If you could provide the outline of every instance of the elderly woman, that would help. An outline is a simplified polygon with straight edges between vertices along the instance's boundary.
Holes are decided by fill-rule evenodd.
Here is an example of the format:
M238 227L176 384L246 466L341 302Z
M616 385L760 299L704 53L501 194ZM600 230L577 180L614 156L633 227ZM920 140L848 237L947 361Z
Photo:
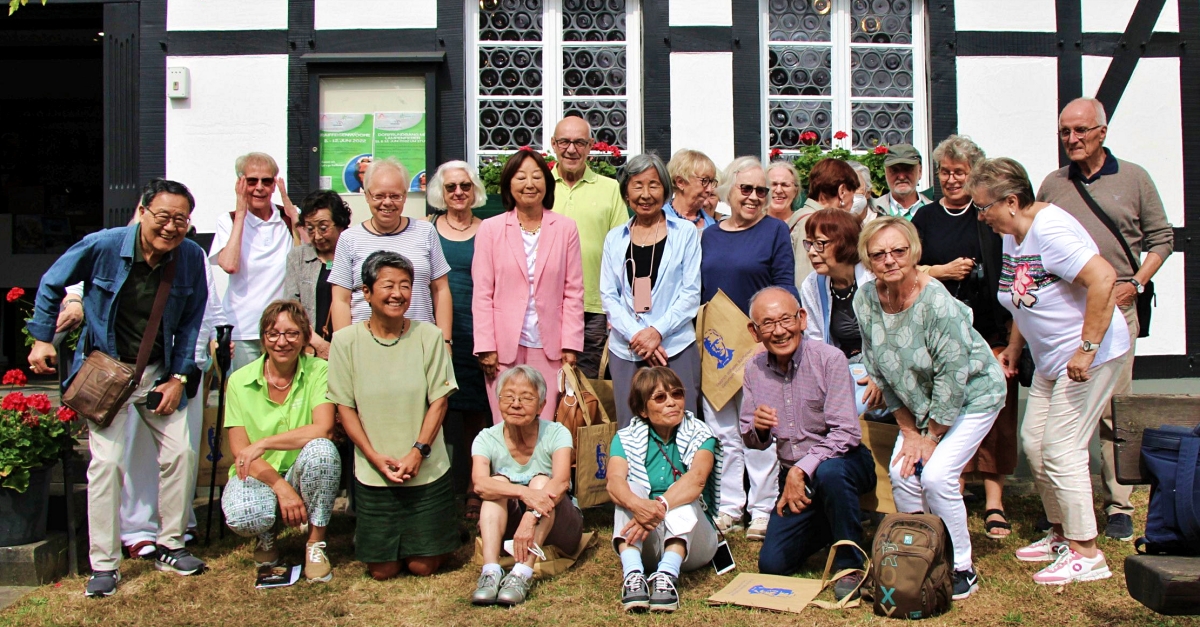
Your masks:
M969 309L951 296L941 284L918 270L915 261L921 257L921 243L914 227L905 218L879 217L865 227L858 244L859 256L868 260L877 280L860 285L853 304L860 327L864 360L872 380L879 387L900 428L889 469L896 508L903 513L927 510L944 520L954 548L953 600L963 600L977 589L978 579L972 564L971 543L959 481L962 472L991 427L1005 400L1004 373L986 342L971 326Z
M319 358L328 359L329 342L333 332L331 313L333 285L328 282L337 244L342 232L350 226L351 212L349 205L333 190L317 190L304 197L300 207L299 220L310 241L292 249L288 255L283 294L285 298L300 301L313 324L310 346Z
M610 362L615 398L628 398L632 376L643 366L669 366L683 379L687 407L697 407L700 382L700 357L695 341L694 319L699 305L701 252L698 231L682 220L669 217L662 207L669 185L668 169L655 154L643 154L630 159L621 171L618 181L627 204L636 214L630 222L609 232L605 241L600 280L601 296L611 329L609 334ZM617 404L617 422L623 429L634 416L626 404Z
M305 354L313 329L304 308L297 301L281 300L266 306L259 324L263 356L233 373L228 383L225 423L234 460L221 501L228 526L238 535L258 537L253 559L259 566L278 563L280 558L273 529L277 516L290 528L308 524L304 574L309 581L328 582L333 573L325 552L326 530L340 483L340 457L330 438L334 424L334 406L326 397L328 365L325 361Z
M367 320L336 331L330 349L328 399L338 405L338 413L346 433L355 446L356 558L366 564L371 576L379 581L396 576L404 565L415 576L433 575L446 557L460 546L456 525L447 524L456 514L448 457L441 429L447 406L447 396L458 390L449 353L439 329L430 323L406 318L413 291L414 265L397 252L381 251L370 254L362 264L362 291L371 313Z
M328 281L333 284L332 324L335 331L363 321L371 316L371 309L365 299L361 281L363 261L375 251L390 251L404 256L413 266L413 285L409 315L412 320L434 323L442 330L444 340L448 345L452 340L452 299L447 276L450 270L432 224L423 220L414 220L403 215L409 180L408 171L394 158L374 159L366 171L364 193L371 212L369 219L345 231L339 239Z
M865 221L874 216L869 210L870 201L873 197L873 184L871 171L866 165L858 161L849 160L845 162L855 171L859 180L859 186L852 199L850 212Z
M451 350L456 378L460 387L459 392L450 398L446 420L446 431L452 434L453 463L458 478L467 469L467 498L465 511L467 520L478 520L481 501L471 488L469 470L470 464L469 447L479 432L491 423L483 371L474 354L474 322L471 308L474 288L471 272L475 248L475 237L482 221L473 216L473 210L484 205L487 197L483 184L474 168L464 161L451 161L440 165L429 182L426 203L444 213L435 214L431 219L439 238L441 248L450 268L448 280L453 303L452 343Z
M882 408L883 398L878 388L866 374L862 361L862 338L853 306L854 297L861 285L874 280L874 275L862 265L857 248L861 229L857 220L847 212L837 209L824 209L815 213L805 224L806 236L803 243L814 270L803 282L801 289L801 302L808 315L808 323L804 333L805 337L838 347L848 359L858 387L855 393L858 413L862 414L869 409Z
M794 262L787 224L765 215L764 206L768 192L766 175L760 162L752 157L738 157L726 168L718 194L732 208L731 216L706 233L701 240L702 257L701 268L702 283L701 302L708 303L720 289L744 312L748 314L750 298L759 290L772 285L783 287L795 295ZM722 479L718 525L724 533L741 528L743 515L748 509L751 521L746 537L761 540L765 535L769 514L774 506L777 495L778 460L773 451L746 450L741 438L738 425L742 395L740 391L718 411L702 396L703 414L706 422L717 435L725 452L728 468ZM743 483L743 472L749 472L750 488L748 495Z
M664 210L668 216L686 220L694 225L700 231L717 223L712 211L715 190L718 182L716 167L712 160L702 152L690 149L681 149L675 152L667 166L674 195L665 203ZM705 209L711 202L711 206L707 212Z
M816 209L806 202L799 210L794 211L800 188L799 172L790 161L776 160L767 165L767 176L770 189L770 201L767 208L767 215L784 221L788 226L795 264L794 274L798 289L803 281L813 270L803 247L804 231L804 224Z
M971 308L973 326L991 347L994 354L999 354L1007 344L1012 317L995 296L1001 277L1001 238L977 218L966 187L958 174L965 172L969 175L973 168L984 159L984 152L966 136L952 135L936 146L932 156L943 185L944 195L939 202L913 215L911 219L922 241L922 254L918 262L921 268L939 280L953 296ZM1003 498L1004 478L1015 471L1017 460L1017 377L1008 378L1005 406L964 472L982 473L986 503L984 516L986 536L1001 540L1012 531L1004 512Z
M572 438L568 429L561 424L537 419L546 401L547 383L536 369L522 364L500 373L497 383L503 422L481 431L472 445L473 473L476 489L484 500L479 523L484 563L472 600L475 605L516 605L524 602L531 584L540 547L554 546L566 554L574 554L582 538L582 515L567 493L571 482ZM513 543L512 553L517 563L506 577L498 563L503 542L510 539Z
M495 385L497 372L519 365L531 365L548 381L557 381L557 374L563 363L574 365L583 345L583 279L579 235L574 221L553 212L555 184L544 158L528 148L513 155L501 171L500 186L505 213L485 220L478 229L472 275L474 283L472 310L474 321L474 348L484 374L494 423L501 420ZM540 417L551 422L554 418L555 403L546 403Z
M1048 561L1052 563L1032 577L1036 583L1057 585L1108 578L1112 574L1096 542L1097 530L1088 465L1088 447L1130 351L1131 340L1125 320L1115 305L1115 270L1099 254L1093 239L1075 218L1055 205L1035 201L1033 188L1023 167L1012 159L1002 158L980 162L970 175L969 190L982 219L1003 237L1004 270L999 285L999 299L1015 318L1007 346L999 357L1007 374L1014 375L1021 350L1027 341L1036 366L1021 434L1022 443L1052 528L1046 537L1016 552L1021 561Z
M680 606L676 587L680 573L696 570L710 563L717 549L718 535L712 515L721 474L721 448L711 430L685 407L685 394L680 380L671 369L662 366L641 369L634 376L628 402L637 419L618 431L611 444L607 470L607 488L615 506L613 544L620 557L624 575L621 600L624 610L674 611Z

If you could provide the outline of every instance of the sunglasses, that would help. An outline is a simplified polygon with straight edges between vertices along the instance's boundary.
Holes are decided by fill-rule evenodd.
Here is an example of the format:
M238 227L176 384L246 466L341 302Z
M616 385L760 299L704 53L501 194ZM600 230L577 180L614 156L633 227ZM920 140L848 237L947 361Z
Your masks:
M271 187L276 183L274 178L248 178L244 178L247 187L252 188L257 187L261 183L265 187Z
M762 186L756 186L746 184L740 185L738 187L743 196L748 196L754 195L761 199L765 199L770 190L766 187Z
M677 401L682 401L685 397L685 391L681 388L675 388L668 392L660 391L651 396L649 399L657 404L661 404L667 401L668 397Z
M464 192L470 192L473 187L473 182L463 182L461 183L448 183L444 185L444 188L447 193L454 193L457 188Z

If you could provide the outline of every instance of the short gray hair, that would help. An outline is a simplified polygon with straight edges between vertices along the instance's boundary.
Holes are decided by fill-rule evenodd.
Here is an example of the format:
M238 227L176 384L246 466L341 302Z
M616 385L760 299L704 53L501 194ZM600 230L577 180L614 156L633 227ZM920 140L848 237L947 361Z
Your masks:
M1097 125L1106 126L1108 121L1106 111L1102 102L1095 98L1085 97L1080 97L1067 104L1068 107L1078 102L1087 102L1093 106L1095 114L1095 122Z
M628 184L632 178L652 168L656 171L660 182L664 189L664 199L670 198L673 186L666 166L658 155L653 153L642 153L629 159L617 174L617 180L623 197L628 199Z
M398 253L387 251L377 251L370 254L363 263L361 273L363 287L373 288L381 270L386 267L395 269L408 274L410 281L414 280L415 276L413 266L410 260Z
M239 178L243 176L247 165L254 164L264 165L274 172L273 176L278 176L280 170L276 161L268 154L264 152L251 152L240 156L235 161L235 173Z
M973 169L966 184L969 191L973 194L980 191L986 192L994 200L1001 200L1011 195L1016 197L1019 208L1023 209L1032 205L1035 201L1034 191L1025 168L1018 162L1010 158L986 159Z
M940 168L941 160L946 159L965 163L972 169L986 158L984 151L967 136L954 134L948 137L938 144L931 155L935 168Z
M499 375L496 385L496 394L498 399L509 380L518 376L525 379L529 383L536 389L538 396L538 402L539 406L546 402L547 394L547 384L544 378L539 371L532 367L527 365L516 365L506 370Z
M734 186L734 181L739 173L755 169L759 169L763 170L765 175L766 171L759 159L753 156L744 156L735 158L719 176L720 183L716 191L718 199L728 204L733 205L729 201L729 196Z
M758 290L751 298L749 302L748 312L753 312L755 304L760 298L775 292L780 292L786 296L792 301L796 303L797 307L801 309L801 303L792 292L783 287L776 285L771 285Z
M363 175L363 185L364 191L370 187L370 181L374 174L381 170L390 169L396 171L401 176L402 184L404 191L407 191L411 179L407 170L400 161L393 157L389 156L381 159L373 159Z
M443 180L445 173L456 169L465 171L471 180L474 194L474 203L471 208L480 208L486 203L487 197L485 186L474 168L464 161L454 160L441 164L427 183L426 198L426 203L438 209L445 209L446 205L444 195Z
M861 184L858 191L869 198L873 196L873 184L871 171L866 165L858 161L852 160L847 160L848 165L858 174Z
M776 169L785 169L792 175L795 185L798 190L801 186L801 183L799 171L791 161L781 159L770 162L766 167L767 174Z

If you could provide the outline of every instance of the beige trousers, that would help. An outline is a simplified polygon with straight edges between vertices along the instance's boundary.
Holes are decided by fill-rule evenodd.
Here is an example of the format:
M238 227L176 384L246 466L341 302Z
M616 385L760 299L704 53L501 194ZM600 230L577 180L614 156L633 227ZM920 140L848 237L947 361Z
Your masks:
M168 417L154 414L145 406L145 398L164 371L162 364L154 364L146 368L139 386L108 427L101 429L92 427L89 436L89 445L92 458L88 470L88 513L91 567L94 571L118 569L121 558L121 548L119 515L125 468L126 433L134 414L140 418L156 443L159 470L158 511L160 520L157 543L170 549L182 548L190 504L188 500L191 469L196 464L196 454L190 447L186 410L178 409ZM130 413L129 406L137 411Z
M1133 515L1134 509L1131 503L1132 486L1118 484L1116 479L1114 441L1115 433L1111 402L1106 400L1100 416L1101 466L1102 481L1101 496L1105 501L1105 515L1120 514ZM1135 303L1127 308L1120 308L1127 321L1130 338L1130 351L1123 367L1117 376L1112 395L1132 394L1133 369L1137 338L1139 330Z

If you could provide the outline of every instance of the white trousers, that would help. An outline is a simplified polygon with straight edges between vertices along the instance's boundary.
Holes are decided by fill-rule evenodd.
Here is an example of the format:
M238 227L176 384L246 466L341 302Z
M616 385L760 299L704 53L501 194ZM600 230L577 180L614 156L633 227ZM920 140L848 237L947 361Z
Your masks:
M897 438L889 468L893 497L898 512L906 513L927 512L939 516L945 524L953 544L955 570L966 570L972 567L972 552L965 505L960 490L959 480L966 465L974 456L983 439L989 433L999 412L960 414L936 447L933 454L924 466L920 477L913 475L902 479L900 475L900 465L895 463L905 439L902 431Z
M739 426L739 416L743 395L740 390L721 410L715 410L706 397L701 394L704 419L719 441L723 454L723 468L720 482L719 513L731 516L735 521L739 521L746 510L752 518L768 518L777 501L779 464L777 454L773 446L761 451L746 448L741 437ZM744 473L749 475L749 495L744 486Z

